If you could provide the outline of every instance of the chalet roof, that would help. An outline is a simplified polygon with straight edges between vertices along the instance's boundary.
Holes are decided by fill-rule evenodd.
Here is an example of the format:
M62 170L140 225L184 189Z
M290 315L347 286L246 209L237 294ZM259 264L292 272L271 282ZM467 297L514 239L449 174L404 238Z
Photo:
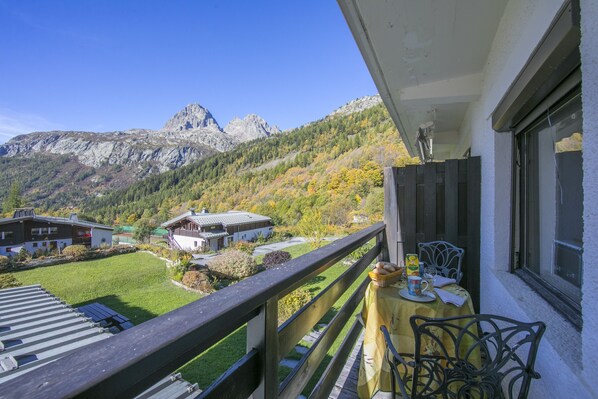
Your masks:
M73 308L38 285L0 289L0 393L2 389L2 384L33 369L44 366L76 350L92 343L108 339L113 335L109 330L92 321L77 309ZM192 384L182 379L180 374L175 374L161 380L137 397L146 399L171 398L194 398L201 393L196 384Z
M241 211L231 211L223 213L196 213L192 211L189 211L162 224L161 227L166 227L185 219L189 220L200 226L220 225L227 226L241 225L243 224L267 221L271 221L271 218L253 213Z
M46 216L29 215L25 216L21 216L10 218L0 218L0 225L5 224L12 223L16 221L23 221L30 220L38 222L42 222L62 224L66 224L74 226L94 228L102 229L107 230L113 230L113 228L109 226L97 223L77 219Z

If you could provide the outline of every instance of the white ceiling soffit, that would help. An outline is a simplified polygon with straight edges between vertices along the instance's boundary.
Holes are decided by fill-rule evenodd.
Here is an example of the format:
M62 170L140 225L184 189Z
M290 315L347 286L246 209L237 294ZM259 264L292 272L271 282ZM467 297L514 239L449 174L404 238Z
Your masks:
M374 80L379 92L412 156L418 155L416 138L419 126L433 121L434 159L438 160L463 155L453 153L461 138L460 128L469 104L480 96L483 69L496 31L507 0L385 0L338 0L339 4Z

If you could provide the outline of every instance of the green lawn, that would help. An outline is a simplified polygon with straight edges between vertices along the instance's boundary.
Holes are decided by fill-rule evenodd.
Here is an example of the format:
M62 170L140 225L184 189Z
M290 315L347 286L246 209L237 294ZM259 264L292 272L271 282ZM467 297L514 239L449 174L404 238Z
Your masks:
M135 325L198 299L200 295L188 292L172 284L169 280L164 261L150 254L140 252L97 260L34 269L13 274L24 285L39 284L71 305L76 306L98 301L131 319ZM186 380L196 382L203 390L245 353L246 337L246 328L242 327L195 359L179 369ZM315 295L345 271L347 266L338 263L304 285ZM312 250L309 243L289 247L285 249L295 258ZM328 322L351 294L351 289L339 299L333 310L323 317L322 322ZM329 351L329 355L318 371L319 376L342 340L338 339ZM281 380L287 375L289 369L281 368L280 376ZM314 378L306 390L307 394L318 379ZM291 357L298 357L296 353L292 353ZM351 320L345 330L344 334L353 320ZM354 286L362 280L361 277Z
M304 243L295 245L282 249L282 250L290 253L292 258L295 258L313 250L310 243ZM262 263L265 255L259 255L254 258L258 264L258 265ZM325 242L326 245L330 242Z
M148 253L140 252L96 260L72 263L17 272L13 274L23 285L40 284L46 289L75 307L92 302L100 302L129 318L136 325L145 321L191 302L201 297L199 294L188 292L172 284L168 278L165 262Z

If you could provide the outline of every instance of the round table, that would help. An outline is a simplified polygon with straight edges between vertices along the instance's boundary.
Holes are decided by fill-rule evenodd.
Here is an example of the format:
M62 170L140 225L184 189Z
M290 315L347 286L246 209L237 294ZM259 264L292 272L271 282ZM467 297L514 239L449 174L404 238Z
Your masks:
M441 288L445 290L467 298L464 305L460 307L443 303L437 296L435 301L426 303L415 302L402 298L398 292L407 285L403 280L389 287L381 288L371 282L366 290L362 315L365 325L365 333L358 382L358 396L363 399L372 397L378 390L387 392L391 392L391 372L385 360L385 342L379 326L385 325L390 333L392 341L399 352L413 353L414 343L414 334L408 319L412 316L417 315L438 318L467 315L474 313L471 297L466 290L453 283Z

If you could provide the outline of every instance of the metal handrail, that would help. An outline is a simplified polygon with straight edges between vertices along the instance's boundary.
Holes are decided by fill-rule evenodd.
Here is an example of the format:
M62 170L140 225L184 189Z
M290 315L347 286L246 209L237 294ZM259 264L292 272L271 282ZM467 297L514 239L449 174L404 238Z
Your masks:
M241 375L248 380L245 385L252 387L263 386L266 377L263 368L267 359L278 362L278 348L277 325L272 325L271 312L278 299L299 287L307 281L338 262L374 237L378 238L378 251L385 253L383 246L384 223L377 224L292 260L278 267L265 271L196 301L122 332L107 340L89 345L47 366L41 367L3 384L2 395L7 398L44 398L51 397L122 398L134 396L197 356L247 322L263 319L267 321L265 336L273 330L276 335L274 346L269 348L270 338L251 337L251 341L266 343L249 349L245 360L241 359L239 370L250 370L247 364L259 364L262 370L255 378L249 373ZM251 330L254 335L256 328L248 329L248 343ZM272 386L265 391L274 392ZM274 389L278 392L278 380Z

